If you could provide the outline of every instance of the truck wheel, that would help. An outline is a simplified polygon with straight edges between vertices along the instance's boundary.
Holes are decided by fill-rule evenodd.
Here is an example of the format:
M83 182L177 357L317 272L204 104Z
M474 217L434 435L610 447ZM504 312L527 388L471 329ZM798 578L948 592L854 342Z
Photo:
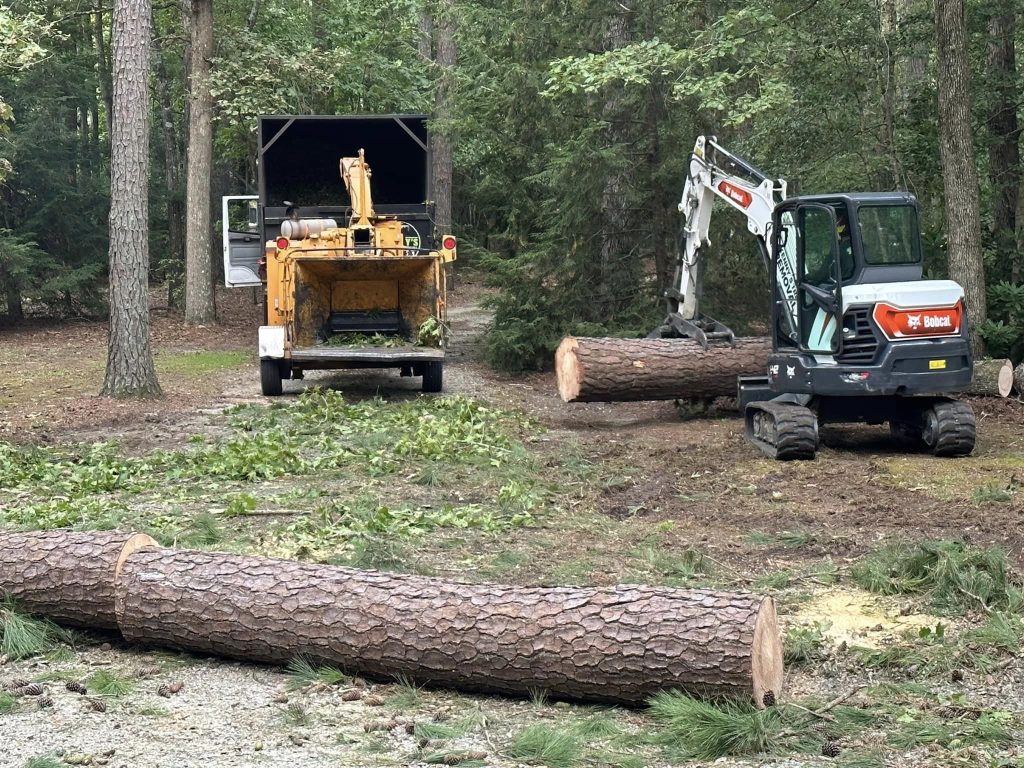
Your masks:
M925 412L922 436L926 445L934 455L944 457L960 457L969 455L974 450L976 434L976 422L973 410L968 403L956 401L939 401Z
M424 364L423 369L423 381L422 388L423 392L432 393L442 392L443 383L443 362L429 362Z
M922 432L922 427L917 423L909 421L892 420L890 423L890 433L900 448L909 451L919 451L925 447Z
M275 359L261 359L260 364L260 373L262 394L266 396L279 396L283 393L281 361Z

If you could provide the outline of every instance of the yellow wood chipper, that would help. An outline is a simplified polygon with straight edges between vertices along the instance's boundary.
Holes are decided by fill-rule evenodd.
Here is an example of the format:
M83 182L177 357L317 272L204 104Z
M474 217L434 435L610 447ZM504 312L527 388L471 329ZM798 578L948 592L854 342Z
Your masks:
M430 213L429 151L424 116L401 115L380 117L265 117L260 119L260 196L224 197L223 210L225 273L228 286L264 286L266 318L258 332L262 394L281 395L285 379L301 378L307 369L398 368L404 376L421 376L424 392L441 392L447 330L446 271L456 257L456 240L451 234L434 233ZM340 199L348 195L344 205L314 202L333 193ZM250 212L240 217L239 204Z

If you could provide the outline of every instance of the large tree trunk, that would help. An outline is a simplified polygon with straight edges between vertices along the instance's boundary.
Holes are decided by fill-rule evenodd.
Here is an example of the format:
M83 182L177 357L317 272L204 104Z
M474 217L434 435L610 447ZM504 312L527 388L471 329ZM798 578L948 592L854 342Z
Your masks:
M155 396L160 394L149 339L148 277L149 257L148 249L149 111L149 63L151 28L151 11L149 0L115 0L113 28L113 120L111 138L111 187L109 269L110 324L107 367L102 394L116 396Z
M181 199L180 180L181 164L178 147L178 135L176 129L168 75L159 41L154 37L155 79L161 116L161 125L164 147L166 206L168 247L166 276L169 306L180 309L183 305L184 251L184 212Z
M117 532L81 533L65 531L51 531L0 535L0 593L8 592L19 607L29 612L45 616L58 623L79 627L116 630L118 626L115 614L115 585L118 572L126 557L141 547L157 545L148 535Z
M964 0L944 0L935 4L935 20L938 51L938 93L940 146L943 169L949 272L963 285L971 323L971 343L975 356L982 357L985 344L978 331L987 317L984 268L981 241L979 193L971 117L970 67L968 57Z
M11 278L4 278L4 288L7 319L12 322L21 322L24 318L23 301L20 289L16 282Z
M212 270L210 205L212 149L212 95L210 89L210 60L213 54L213 23L212 0L191 0L191 17L190 21L191 45L190 67L187 80L189 110L188 121L187 182L186 205L186 321L197 324L212 323L215 319L215 302Z
M105 108L106 117L107 139L110 140L112 135L113 105L111 62L107 55L104 36L103 15L103 8L100 0L95 0L94 7L93 33L95 50L97 59L97 76L101 95Z
M668 400L680 398L701 398L736 395L738 375L765 375L772 342L766 338L739 338L735 346L711 346L705 351L697 341L685 339L633 339L566 337L555 353L555 371L559 393L565 402Z
M431 134L435 234L440 236L452 233L452 198L453 152L451 133L451 119L454 112L454 96L456 55L454 7L454 0L441 0L437 17L433 25L435 34L437 82L435 90L435 118L441 123Z
M127 640L278 664L300 655L385 679L404 674L425 683L522 695L539 688L554 696L637 704L658 690L676 688L699 693L751 696L760 703L766 689L778 694L782 678L781 650L772 599L748 594L627 586L599 589L518 587L454 583L436 579L232 555L150 549L137 552L125 561L117 586L117 619Z
M1021 180L1019 143L1020 131L1017 114L1018 97L1015 48L1016 13L1014 0L998 0L989 24L989 70L992 91L988 122L991 135L989 151L990 176L993 193L993 211L992 231L1000 256L999 263L1009 263L1010 269L1001 278L1012 278L1019 256L1016 251L1016 217Z

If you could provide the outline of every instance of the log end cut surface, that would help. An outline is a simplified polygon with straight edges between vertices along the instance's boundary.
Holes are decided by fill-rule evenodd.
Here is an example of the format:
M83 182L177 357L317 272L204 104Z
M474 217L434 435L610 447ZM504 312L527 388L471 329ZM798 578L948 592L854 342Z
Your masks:
M576 352L579 344L574 337L565 337L555 352L555 372L559 394L564 402L571 402L579 398L580 390L581 373L579 369L579 362Z
M784 667L782 646L774 602L771 597L765 597L760 607L755 625L752 649L752 671L754 700L758 707L764 707L765 692L771 691L777 697L782 689Z

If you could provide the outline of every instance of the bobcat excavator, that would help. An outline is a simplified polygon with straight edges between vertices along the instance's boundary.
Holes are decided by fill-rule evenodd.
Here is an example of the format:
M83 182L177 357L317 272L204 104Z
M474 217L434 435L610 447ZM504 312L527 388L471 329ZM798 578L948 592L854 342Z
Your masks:
M782 460L814 458L819 441L818 424L843 422L888 423L894 436L907 446L927 449L938 456L966 456L974 449L976 425L971 405L941 394L961 390L970 384L973 371L963 287L951 280L924 280L916 198L907 192L851 193L788 197L786 181L770 178L754 166L724 149L713 136L697 138L679 210L684 216L675 279L666 294L668 313L662 325L650 334L650 338L687 337L704 344L732 344L735 335L724 324L700 312L702 276L713 204L718 197L744 215L767 269L772 297L771 333L773 344L765 376L739 377L737 398L744 412L747 437L768 456Z

